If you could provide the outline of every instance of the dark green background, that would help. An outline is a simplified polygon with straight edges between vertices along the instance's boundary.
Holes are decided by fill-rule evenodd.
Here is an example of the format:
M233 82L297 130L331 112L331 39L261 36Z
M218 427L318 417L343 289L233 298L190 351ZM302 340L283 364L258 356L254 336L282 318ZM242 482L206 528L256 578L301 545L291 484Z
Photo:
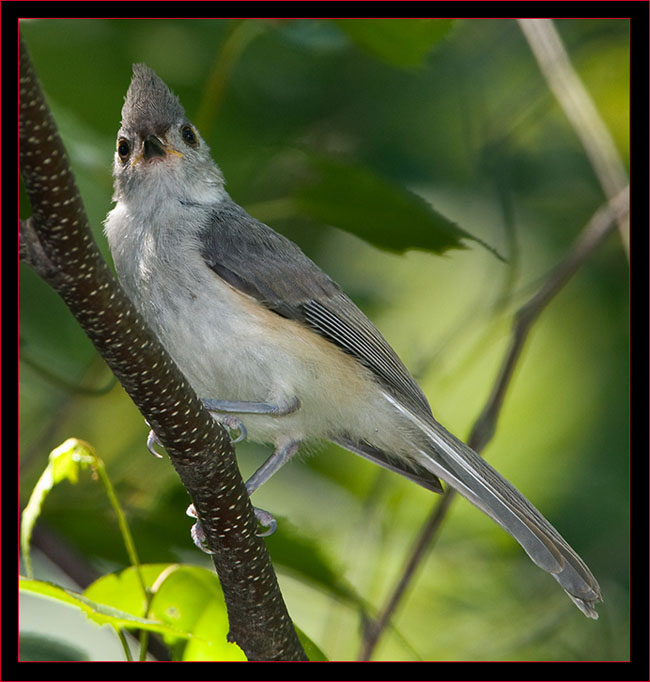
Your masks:
M236 201L299 243L361 305L401 355L422 386L439 421L464 438L488 395L507 342L512 314L562 256L604 198L580 143L547 87L516 23L502 20L335 22L311 20L293 21L167 20L29 20L20 26L71 159L100 248L108 255L101 224L111 205L111 168L114 140L133 61L145 61L169 84L205 137ZM376 655L389 660L619 660L627 658L628 271L616 232L551 304L534 328L508 394L495 439L484 454L537 505L582 556L599 579L605 599L598 622L586 621L549 576L535 567L512 539L467 503L459 499ZM436 500L423 489L330 446L291 464L255 496L255 503L283 518L279 533L268 540L292 618L334 660L354 658L359 650L359 598L379 608L400 571L416 531ZM20 486L24 504L45 463L48 452L69 436L85 438L98 449L126 507L143 561L207 561L190 543L185 494L167 461L157 461L145 451L146 425L58 298L29 269L20 267ZM626 20L557 20L563 41L627 164L628 144L628 25ZM61 485L47 500L42 519L101 572L124 567L126 559L107 503L89 477L77 486ZM385 203L411 189L437 210L418 225ZM441 255L432 253L447 222L491 246L506 262L470 238ZM243 474L250 474L267 454L262 447L244 444L237 448ZM318 182L318 163L326 164L332 173ZM28 201L21 200L21 216L30 215Z

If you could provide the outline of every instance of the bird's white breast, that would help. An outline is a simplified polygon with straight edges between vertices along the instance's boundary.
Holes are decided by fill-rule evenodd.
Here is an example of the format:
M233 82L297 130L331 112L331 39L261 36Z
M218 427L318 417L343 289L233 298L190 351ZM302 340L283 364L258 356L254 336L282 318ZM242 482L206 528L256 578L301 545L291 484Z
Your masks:
M352 433L373 440L378 420L387 419L391 410L378 392L369 372L354 359L301 323L283 318L225 282L210 269L201 255L198 238L205 212L178 205L161 211L159 206L147 216L119 202L106 220L106 230L118 275L127 292L199 395L204 398L286 404L298 397L302 407L289 416L244 415L242 419L252 439L276 444Z

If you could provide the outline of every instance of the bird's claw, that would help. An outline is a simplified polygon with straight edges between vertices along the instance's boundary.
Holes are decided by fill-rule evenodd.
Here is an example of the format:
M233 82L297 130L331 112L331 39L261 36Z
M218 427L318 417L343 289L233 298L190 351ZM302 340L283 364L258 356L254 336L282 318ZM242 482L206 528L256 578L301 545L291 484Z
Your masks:
M242 421L237 417L233 415L211 413L215 420L228 429L232 444L237 444L247 438L247 431ZM163 455L156 450L156 446L163 447L156 434L153 429L150 429L146 442L147 448L151 454L158 458L163 458ZM233 430L238 432L237 437L233 439L231 433Z
M158 458L163 458L163 455L158 452L155 448L155 445L162 446L155 433L153 430L150 430L147 439L147 448L151 454Z
M194 543L201 551L207 554L215 554L209 547L207 543L207 539L202 527L198 520L192 527L190 531L191 536Z
M231 434L231 443L236 444L247 438L247 431L242 421L236 416L229 414L222 414L211 412L214 419L219 423L228 429L229 433L233 431L239 432L239 435L233 439Z
M254 507L254 513L260 525L266 528L266 530L255 534L259 537L267 537L274 533L277 529L277 522L273 516L267 511ZM208 547L206 535L198 520L192 527L190 533L194 544L202 551L208 554L215 553ZM190 504L186 511L187 516L198 519L196 511L193 504Z
M256 533L258 537L266 537L272 535L277 529L277 522L270 512L254 507L254 512L259 524L267 529L266 531Z

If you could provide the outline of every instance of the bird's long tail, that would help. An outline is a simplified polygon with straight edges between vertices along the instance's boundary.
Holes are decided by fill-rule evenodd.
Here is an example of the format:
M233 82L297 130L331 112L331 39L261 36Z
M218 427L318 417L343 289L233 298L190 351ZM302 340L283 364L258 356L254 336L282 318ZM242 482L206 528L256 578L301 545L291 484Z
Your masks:
M602 600L599 585L587 566L556 530L520 492L470 448L434 421L424 421L385 392L385 397L426 436L427 446L412 443L414 450L419 454L418 463L446 482L500 525L518 541L535 564L553 575L576 605L588 618L598 618L594 605Z

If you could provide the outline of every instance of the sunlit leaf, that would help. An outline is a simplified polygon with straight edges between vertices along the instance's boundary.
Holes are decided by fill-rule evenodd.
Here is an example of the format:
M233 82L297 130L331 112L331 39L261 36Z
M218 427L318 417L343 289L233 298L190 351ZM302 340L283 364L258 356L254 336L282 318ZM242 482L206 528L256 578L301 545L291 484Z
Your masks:
M54 486L64 480L76 483L79 475L79 469L87 467L92 463L94 455L90 445L78 439L68 439L52 451L49 456L47 465L33 490L28 503L23 511L21 522L21 548L28 575L31 575L30 542L34 526L41 512L43 503L45 499Z
M142 629L180 637L185 634L161 622L151 619L139 617L106 604L93 601L84 595L48 582L21 577L19 581L19 588L23 591L75 607L85 614L89 619L99 625L110 625L117 628Z
M105 603L136 616L145 616L146 601L138 577L137 572L132 566L121 571L104 575L96 580L84 590L84 596L94 601ZM144 564L139 567L146 586L150 587L167 565Z
M150 564L141 566L142 575L153 596L147 616L171 627L164 635L165 643L170 647L176 660L246 660L245 655L237 645L227 641L229 626L225 603L219 580L213 572L201 567L176 564ZM136 571L132 567L123 571L100 578L86 590L85 595L105 602L131 613L142 615L146 605L143 599Z

